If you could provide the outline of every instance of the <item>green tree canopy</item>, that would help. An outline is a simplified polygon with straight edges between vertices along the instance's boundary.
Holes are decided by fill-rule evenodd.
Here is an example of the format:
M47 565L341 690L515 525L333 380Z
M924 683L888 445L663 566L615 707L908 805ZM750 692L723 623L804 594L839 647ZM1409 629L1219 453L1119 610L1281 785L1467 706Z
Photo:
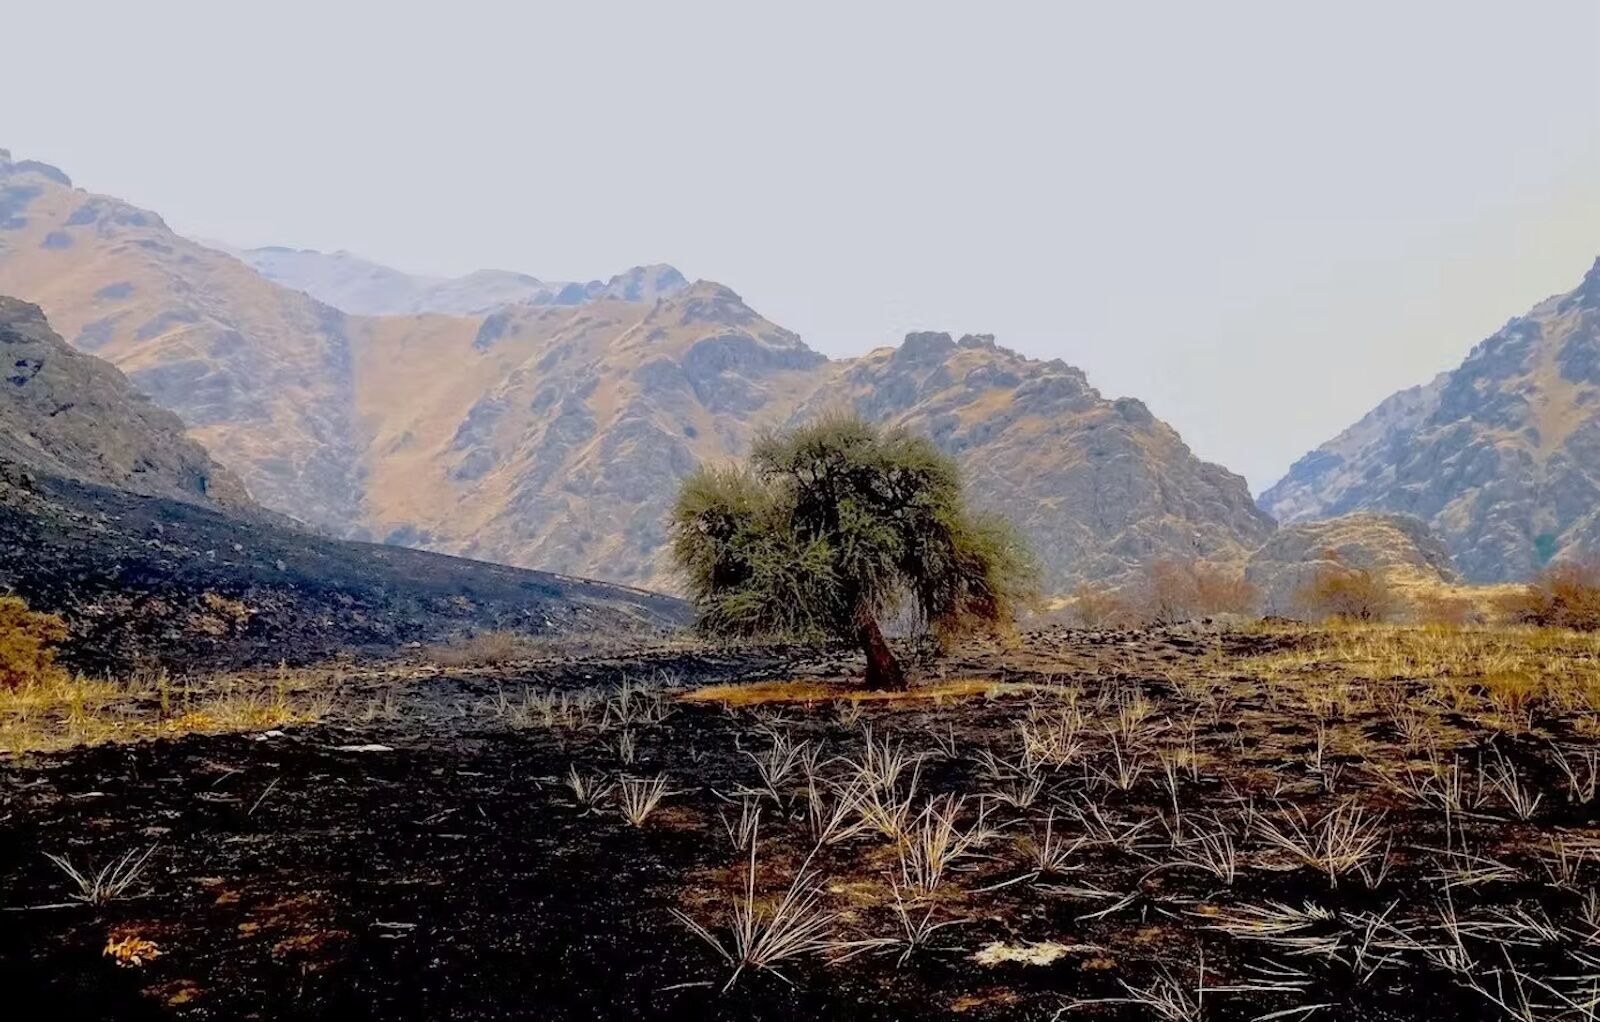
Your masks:
M767 433L757 440L746 467L703 468L685 479L671 517L672 551L707 632L723 636L845 640L859 642L867 656L867 683L876 687L903 687L905 675L883 638L878 620L909 607L922 625L942 640L967 632L1008 627L1019 600L1033 589L1033 561L1013 529L1001 518L967 509L957 466L927 439L899 429L883 430L855 416L834 416L788 431Z

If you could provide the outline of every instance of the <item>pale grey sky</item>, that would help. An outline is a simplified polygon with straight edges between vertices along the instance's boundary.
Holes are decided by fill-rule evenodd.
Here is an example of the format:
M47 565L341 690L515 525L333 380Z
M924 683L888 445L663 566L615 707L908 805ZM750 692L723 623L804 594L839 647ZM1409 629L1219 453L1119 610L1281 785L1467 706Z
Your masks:
M347 249L414 272L457 273L488 265L556 278L604 277L631 264L658 260L735 288L757 309L831 355L854 354L918 329L995 333L1003 345L1081 365L1105 394L1141 396L1203 455L1246 474L1255 490L1394 389L1426 380L1512 316L1579 280L1600 250L1600 12L1596 2L983 3L601 4L127 2L29 4L7 13L0 147L60 165L80 184L160 211L177 230L240 243Z

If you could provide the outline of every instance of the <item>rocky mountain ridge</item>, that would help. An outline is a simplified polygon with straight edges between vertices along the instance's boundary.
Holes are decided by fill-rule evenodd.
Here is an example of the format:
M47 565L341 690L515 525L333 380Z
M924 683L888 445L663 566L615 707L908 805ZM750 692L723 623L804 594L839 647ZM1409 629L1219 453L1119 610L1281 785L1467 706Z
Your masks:
M338 534L656 587L673 586L664 555L664 517L678 479L698 463L741 457L757 433L839 405L926 432L964 464L978 502L1015 516L1045 562L1047 589L1128 572L1155 556L1240 558L1259 545L1274 526L1250 499L1243 478L1199 459L1137 399L1104 399L1074 367L1024 358L983 338L914 333L900 346L831 362L718 283L687 283L669 267L644 267L554 301L526 300L479 315L355 315L273 282L238 259L174 235L156 215L72 188L64 175L5 158L0 162L0 290L37 300L75 347L107 357L237 472L261 503Z
M207 244L236 257L267 279L310 296L347 313L366 316L435 313L450 315L483 315L510 304L575 305L602 297L634 301L651 301L687 287L689 283L674 267L659 265L634 267L605 281L547 281L513 271L484 269L454 278L409 274L341 250L331 253L274 246L244 249L217 243Z
M79 668L122 672L153 661L181 670L322 658L352 648L379 650L501 627L531 633L647 631L684 624L687 608L671 599L614 586L400 548L333 540L312 534L250 503L242 486L187 435L179 418L133 391L124 375L102 359L68 348L32 304L0 296L0 355L10 375L0 380L0 593L21 595L32 607L62 614L70 628L68 652Z
M1473 348L1461 365L1425 385L1393 395L1348 430L1298 461L1285 478L1261 495L1260 506L1286 523L1330 517L1354 510L1397 511L1421 517L1445 540L1467 581L1494 582L1526 579L1553 558L1600 555L1600 263L1599 259L1575 289L1543 301Z

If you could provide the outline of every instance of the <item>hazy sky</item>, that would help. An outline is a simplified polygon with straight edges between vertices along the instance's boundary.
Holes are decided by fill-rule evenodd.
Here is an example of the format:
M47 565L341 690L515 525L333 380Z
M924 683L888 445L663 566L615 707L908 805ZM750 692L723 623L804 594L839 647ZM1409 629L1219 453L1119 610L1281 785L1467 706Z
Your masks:
M492 265L554 278L605 277L629 265L658 260L735 288L757 309L831 355L858 353L919 329L995 333L1003 345L1081 365L1105 394L1141 396L1203 455L1246 474L1256 490L1393 390L1425 380L1535 301L1576 284L1600 250L1600 3L1539 2L888 4L674 4L124 3L23 4L5 14L5 86L0 89L0 148L60 165L80 184L160 211L179 231L237 242L351 250L411 271L454 273Z

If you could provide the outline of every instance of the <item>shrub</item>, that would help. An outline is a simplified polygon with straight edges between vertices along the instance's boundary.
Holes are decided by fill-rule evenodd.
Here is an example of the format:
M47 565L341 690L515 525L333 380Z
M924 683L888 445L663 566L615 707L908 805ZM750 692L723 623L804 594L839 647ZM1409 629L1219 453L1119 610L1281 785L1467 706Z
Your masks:
M55 678L64 673L56 666L54 644L66 638L67 630L64 620L55 615L31 611L22 599L14 596L0 596L0 688L11 689Z
M1562 562L1546 568L1523 592L1510 599L1508 609L1515 620L1542 627L1563 628L1585 631L1600 630L1600 561Z
M1482 616L1473 600L1465 596L1429 592L1414 596L1415 618L1421 624L1451 627L1458 627L1471 623L1479 623Z
M1391 618L1401 607L1401 601L1381 576L1367 569L1335 564L1320 568L1298 594L1298 603L1314 617L1364 622L1379 622Z
M1075 588L1068 610L1074 623L1085 628L1127 627L1137 623L1138 616L1134 608L1124 596L1108 587L1100 584L1083 583Z
M464 667L501 665L517 659L524 653L524 640L514 632L497 630L482 632L429 647L424 652L428 660L442 667Z
M1212 564L1197 561L1192 568L1198 612L1205 616L1224 614L1244 615L1254 613L1259 605L1260 591L1240 573Z
M1257 605L1259 594L1255 587L1240 574L1211 563L1164 558L1148 564L1138 588L1137 608L1144 619L1154 624L1170 624L1213 615L1251 613Z

